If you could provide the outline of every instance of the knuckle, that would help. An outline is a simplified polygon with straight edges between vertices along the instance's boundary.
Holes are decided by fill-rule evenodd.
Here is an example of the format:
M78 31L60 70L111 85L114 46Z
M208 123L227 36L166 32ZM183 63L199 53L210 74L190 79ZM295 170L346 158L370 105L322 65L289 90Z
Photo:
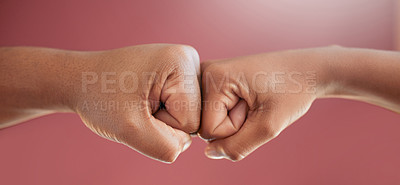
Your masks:
M173 163L176 159L180 153L180 151L181 151L179 146L177 145L175 145L171 147L165 149L164 152L160 153L161 154L157 157L158 159L167 163Z
M189 124L185 125L185 130L183 131L186 131L188 133L195 133L199 130L200 124L196 122L192 122L194 123L187 123Z
M159 61L159 65L161 66L162 71L169 75L169 74L173 73L177 74L176 78L177 76L181 81L184 75L189 75L193 76L197 78L199 74L197 69L199 68L199 57L196 50L193 47L185 45L167 45L160 49L155 59Z
M234 153L230 155L229 154L229 158L233 161L239 161L243 159L245 157L241 154L236 152L237 153Z
M226 130L218 128L220 126L211 123L210 120L206 120L208 121L202 121L200 128L198 132L199 136L203 139L208 140L212 140L217 139L224 138L232 134L227 134Z
M191 102L187 102L187 100L178 100L177 102L173 103L175 105L169 106L168 106L167 110L170 115L174 118L173 124L176 128L186 132L187 133L193 133L197 131L199 129L200 125L200 121L201 107L197 104L201 104L200 103L196 103L196 105L192 105L192 103Z
M167 46L166 46L160 50L159 55L161 57L165 60L162 61L166 61L174 63L179 63L192 62L196 61L199 62L199 57L197 52L193 47L186 45L169 45Z
M191 133L196 133L198 131L199 127L199 123L197 122L193 122L186 120L188 121L183 122L181 121L177 121L177 128L185 132L190 134Z
M204 69L203 73L214 74L216 75L225 73L226 69L224 69L223 65L219 63L210 63L212 64L207 65Z
M238 142L237 144L236 142L234 147L231 143L231 145L227 145L224 149L224 152L225 154L230 160L235 161L239 161L246 157L247 155L246 148L239 145L238 146Z
M204 93L208 93L209 91L213 91L220 92L220 91L229 89L229 71L223 64L217 63L213 63L206 67L202 73L202 85L203 91Z
M194 47L187 45L180 45L181 49L182 51L183 49L184 56L187 57L187 61L195 62L198 63L200 62L200 58L198 53L196 49Z
M129 145L130 145L133 139L132 137L139 131L136 125L134 124L118 124L114 127L117 128L113 131L115 131L116 138L114 139L119 142L125 143Z
M266 137L268 139L272 139L277 137L280 133L279 129L275 128L272 126L273 124L269 122L265 123L267 124L262 124L261 128L260 128L258 133L257 134L261 137Z
M209 128L202 126L198 132L198 134L201 138L206 140L210 140L214 139L212 132L213 131Z

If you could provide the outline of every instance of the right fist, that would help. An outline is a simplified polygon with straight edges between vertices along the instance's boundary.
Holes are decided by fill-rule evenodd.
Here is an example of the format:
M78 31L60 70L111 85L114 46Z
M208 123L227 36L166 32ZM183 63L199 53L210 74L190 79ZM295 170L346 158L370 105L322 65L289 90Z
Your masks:
M150 157L167 163L172 162L191 144L191 138L189 134L194 133L198 130L200 122L200 106L201 98L198 78L200 74L199 65L199 58L196 50L191 47L182 45L150 44L98 52L81 52L76 59L79 82L75 83L74 90L68 98L69 106L78 113L87 127L97 134L111 140L122 143L141 153Z
M236 161L241 160L262 145L274 138L283 130L307 112L313 101L324 92L317 91L321 81L317 81L316 74L321 75L321 62L315 62L322 53L326 53L326 48L321 49L297 50L263 54L216 61L205 62L201 64L202 74L202 90L203 102L202 123L199 135L210 142L206 149L206 156L216 159L224 158Z

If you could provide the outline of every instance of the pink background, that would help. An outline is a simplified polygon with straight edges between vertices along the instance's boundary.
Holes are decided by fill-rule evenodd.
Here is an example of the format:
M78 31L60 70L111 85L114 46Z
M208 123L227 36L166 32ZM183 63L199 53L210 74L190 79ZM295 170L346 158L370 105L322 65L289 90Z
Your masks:
M243 161L236 163L223 160L209 160L202 154L205 144L196 137L191 148L180 156L171 166L151 160L124 146L102 139L87 129L75 114L54 114L29 121L23 124L0 131L0 184L94 184L98 185L125 184L301 184L309 185L316 184L400 184L400 116L387 110L363 103L337 99L324 99L316 102L307 115L288 128L276 139L262 147ZM390 50L394 48L395 0L327 0L231 1L198 1L192 0L144 1L34 0L0 0L0 46L30 45L79 50L100 50L147 43L179 43L188 44L197 48L202 60L251 54L285 49L322 46L333 44Z

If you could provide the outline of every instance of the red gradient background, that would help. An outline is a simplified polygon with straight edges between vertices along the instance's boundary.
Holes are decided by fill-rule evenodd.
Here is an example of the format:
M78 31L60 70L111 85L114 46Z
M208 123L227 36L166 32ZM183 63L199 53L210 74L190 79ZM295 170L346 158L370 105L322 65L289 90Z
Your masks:
M128 148L101 138L86 128L76 114L55 114L35 119L11 128L0 130L0 183L5 185L22 184L46 185L51 184L69 185L90 184L100 185L155 184L302 184L306 185L319 184L331 185L344 184L400 184L400 115L365 103L336 99L317 100L306 115L283 132L278 138L263 146L243 161L235 163L224 160L208 160L203 153L205 144L196 137L192 146L171 165L151 160ZM215 1L175 0L162 1L52 0L0 0L0 46L30 45L78 50L100 50L147 43L179 43L193 45L198 51L202 60L231 57L278 50L339 44L346 46L390 50L394 48L395 0L286 0L272 1L250 0L246 1L228 0Z

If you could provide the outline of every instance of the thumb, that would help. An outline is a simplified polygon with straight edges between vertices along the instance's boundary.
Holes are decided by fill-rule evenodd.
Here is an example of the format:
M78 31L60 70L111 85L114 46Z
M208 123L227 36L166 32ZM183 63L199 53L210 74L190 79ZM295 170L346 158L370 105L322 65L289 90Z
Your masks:
M122 129L120 134L117 136L119 141L133 149L149 157L163 162L170 163L174 162L180 153L187 149L191 143L191 137L186 133L180 130L172 128L173 127L167 125L163 122L155 118L151 115L146 113L141 113L140 115L136 115L132 117L132 122L137 121L140 123L132 124L128 124Z
M208 157L213 159L217 159L224 158L234 161L238 161L244 158L255 150L262 145L274 138L279 134L280 130L279 128L274 128L274 119L272 113L267 113L260 111L249 111L248 116L245 122L238 132L231 136L223 139L219 139L211 142L207 147L205 152Z

